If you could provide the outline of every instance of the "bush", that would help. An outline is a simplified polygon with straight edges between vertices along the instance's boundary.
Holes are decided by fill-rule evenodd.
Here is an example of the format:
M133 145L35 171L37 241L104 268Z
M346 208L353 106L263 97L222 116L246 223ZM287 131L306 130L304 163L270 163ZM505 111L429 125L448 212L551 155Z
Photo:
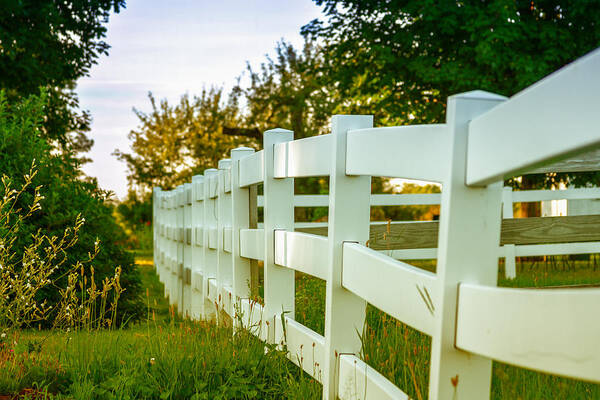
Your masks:
M121 283L125 290L119 301L118 322L139 318L143 311L140 276L134 265L133 256L124 249L125 234L113 218L112 210L107 204L107 193L99 189L95 180L83 175L79 169L79 162L72 154L52 152L49 144L42 138L45 94L30 97L15 104L8 104L4 93L0 93L0 171L11 178L11 187L22 187L33 163L38 164L38 172L31 184L17 201L17 208L24 208L33 203L36 187L41 187L40 192L45 198L40 209L34 216L21 222L14 249L25 249L30 238L38 231L49 237L54 236L60 237L67 228L73 225L80 213L85 222L78 233L79 240L66 254L65 268L88 258L88 254L94 254L96 239L102 243L102 250L92 262L97 280L112 277L116 266L122 266ZM44 288L37 293L38 302L46 301L48 305L55 305L60 299L59 288L66 288L67 280L64 271L59 268L51 278L55 285ZM91 277L89 268L85 273L89 281Z

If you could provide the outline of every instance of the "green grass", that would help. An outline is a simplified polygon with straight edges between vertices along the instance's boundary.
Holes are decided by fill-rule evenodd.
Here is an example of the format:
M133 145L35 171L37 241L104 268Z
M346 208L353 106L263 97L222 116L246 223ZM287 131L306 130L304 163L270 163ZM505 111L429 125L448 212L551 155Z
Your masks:
M14 334L0 345L0 395L18 393L35 388L48 395L39 398L72 399L314 399L320 398L322 388L288 360L283 353L273 349L265 354L265 345L249 333L242 331L233 335L232 328L208 322L183 321L174 318L163 296L164 290L153 271L153 265L139 265L147 289L148 322L119 330L92 332L25 331Z
M407 326L374 307L368 304L366 322L362 335L362 345L361 358L414 399L426 399L428 389L431 343L430 337ZM491 399L499 399L600 399L600 385L540 373L500 363L493 362ZM500 268L498 285L508 287L536 287L587 284L600 284L600 272L594 265L584 261L572 261L559 257L550 261L526 261L517 265L517 278L509 281L503 277L503 269ZM299 273L296 280L296 320L319 333L323 334L324 312L325 282ZM435 261L413 262L413 264L427 270L435 272Z
M164 298L164 288L157 278L152 265L151 253L138 251L136 258L147 293L147 322L119 330L95 332L51 332L25 331L0 343L0 395L17 393L37 388L49 398L62 399L247 399L320 399L321 386L295 366L279 351L264 352L264 344L247 333L233 334L231 328L207 322L191 322L177 317ZM361 357L414 399L427 399L431 342L429 337L407 326L369 305L362 340ZM553 376L493 362L491 399L600 399L600 385ZM505 280L500 272L498 285L510 287L535 287L600 283L600 272L595 265L586 261L572 261L557 259L548 262L519 263L517 280ZM322 335L324 329L325 281L297 273L296 278L296 319ZM435 272L435 262L421 262L416 265Z

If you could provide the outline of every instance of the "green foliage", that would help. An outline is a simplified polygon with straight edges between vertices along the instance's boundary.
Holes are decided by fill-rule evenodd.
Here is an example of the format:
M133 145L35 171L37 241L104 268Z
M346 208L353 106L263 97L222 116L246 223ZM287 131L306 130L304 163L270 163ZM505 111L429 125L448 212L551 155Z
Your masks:
M102 40L106 34L105 24L108 20L111 11L118 12L125 4L125 0L110 0L66 1L50 0L44 1L23 0L19 1L3 1L0 10L0 88L4 89L11 102L19 98L37 93L40 87L45 88L48 92L48 105L42 130L45 137L62 150L71 151L88 151L92 143L84 134L89 130L90 118L88 112L77 112L78 100L74 90L74 82L79 78L89 73L91 67L101 55L107 54L109 46Z
M96 278L101 280L113 275L116 266L122 266L121 283L126 289L119 302L119 320L139 317L142 310L139 298L140 288L139 274L133 264L133 257L121 246L125 239L124 233L114 220L111 207L107 206L107 194L99 189L94 181L82 178L74 160L53 153L50 146L41 136L41 125L44 114L45 96L32 96L21 102L8 104L4 95L0 93L0 155L0 171L12 178L12 187L21 187L34 159L39 167L31 186L18 198L17 207L23 209L34 202L35 187L41 186L40 193L45 197L40 210L36 212L35 217L22 222L14 248L17 253L23 252L30 237L39 230L49 237L59 236L76 221L79 213L85 222L78 233L78 242L69 249L64 266L70 266L94 253L97 239L104 246L91 265L95 268ZM60 294L56 287L46 287L38 292L38 301L46 300L51 306L60 301ZM66 271L59 268L50 278L58 287L65 288L67 284ZM85 275L90 278L90 270Z
M207 322L198 323L165 319L167 304L163 297L164 289L150 267L140 267L144 270L145 286L150 288L148 295L148 321L134 328L125 330L92 332L77 332L70 334L55 334L41 342L37 333L29 332L10 338L3 347L0 340L0 395L16 393L36 385L44 392L53 393L53 398L88 399L144 398L149 399L320 399L321 386L291 363L282 352L273 349L265 354L265 345L247 332L241 331L233 335L231 328ZM8 365L15 365L20 368L12 369Z
M431 0L424 1L332 0L314 0L323 7L328 22L315 20L301 29L306 36L317 38L325 43L328 76L332 82L338 83L342 98L350 100L348 106L342 104L341 109L353 113L376 113L383 125L403 123L431 123L444 121L446 98L453 94L476 89L486 90L505 95L513 94L600 45L600 28L597 23L600 13L598 0L576 1L477 1L439 2Z
M310 41L306 41L301 51L295 49L291 44L281 41L276 45L274 58L268 56L257 72L249 63L246 71L251 82L247 89L239 89L243 94L247 104L244 122L247 126L257 129L260 133L276 127L293 130L295 139L326 133L334 105L335 97L324 76L323 67L325 63L324 56L317 44Z
M150 92L149 97L153 110L148 114L135 110L141 125L127 135L131 141L132 154L116 150L115 155L126 164L129 172L128 177L130 188L136 188L143 197L147 197L155 185L167 190L171 189L180 184L191 181L191 176L203 173L204 169L216 168L219 159L228 158L230 150L240 145L255 145L251 139L224 135L220 132L224 125L235 125L240 117L237 96L233 94L224 100L223 88L214 88L202 90L201 95L191 98L186 95L182 96L179 103L173 106L164 99L158 104Z

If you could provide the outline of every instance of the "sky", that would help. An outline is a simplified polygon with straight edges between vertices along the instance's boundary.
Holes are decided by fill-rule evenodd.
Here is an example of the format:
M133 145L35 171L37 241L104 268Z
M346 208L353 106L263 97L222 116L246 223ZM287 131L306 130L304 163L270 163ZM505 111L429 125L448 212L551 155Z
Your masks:
M301 45L300 27L321 15L321 10L310 0L161 0L127 0L127 7L117 14L111 16L105 41L111 45L108 56L103 56L90 72L90 76L79 79L77 87L81 108L90 111L93 119L90 135L96 143L88 155L93 161L82 168L88 175L97 177L100 187L114 192L122 200L127 193L126 166L111 154L117 149L129 151L128 132L138 126L138 119L133 112L133 107L147 113L151 108L147 95L150 90L158 100L164 98L176 103L182 94L198 95L204 86L219 85L231 88L240 74L245 70L246 62L257 65L264 60L266 54L273 54L276 42L282 38L297 46Z

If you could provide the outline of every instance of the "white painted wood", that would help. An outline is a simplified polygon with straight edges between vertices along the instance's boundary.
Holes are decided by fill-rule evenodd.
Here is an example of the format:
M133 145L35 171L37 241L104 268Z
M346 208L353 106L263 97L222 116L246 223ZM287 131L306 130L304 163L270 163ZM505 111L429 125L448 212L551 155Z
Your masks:
M287 178L287 142L283 143L279 143L275 144L274 149L274 178Z
M275 264L296 270L300 272L305 273L323 280L327 279L327 272L323 260L323 255L327 253L328 246L326 237L303 233L295 232L289 232L278 229L275 233L275 256L274 260Z
M429 193L427 194L372 194L370 202L371 206L393 206L416 205L440 205L441 194L437 193ZM328 195L294 195L294 207L328 207L329 203ZM258 206L263 207L263 196L258 196Z
M192 243L191 239L192 223L192 183L185 183L183 188L184 192L183 217L183 228L184 232L183 245L183 258L182 262L184 267L184 275L182 278L182 306L180 311L183 316L187 317L191 317L192 311L192 291L191 278L189 281L186 279L185 270L191 271L192 267Z
M469 125L469 145L466 179L467 185L483 185L512 176L520 175L528 170L566 158L586 150L591 150L600 145L600 114L598 110L598 94L600 90L600 48L579 59L522 91L488 112L473 119Z
M208 285L207 296L208 300L212 302L214 304L213 305L218 303L218 290L217 279L215 278L208 278Z
M536 190L514 191L512 193L513 203L521 202L533 202L542 201L559 200L568 199L566 200L600 199L600 188L576 188L578 189L554 190Z
M223 159L218 162L218 172L217 177L218 181L217 194L217 287L220 294L225 286L231 287L233 278L232 260L231 255L225 251L225 238L226 232L224 228L231 227L232 210L231 207L231 194L225 192L226 178L228 171L231 167L231 159ZM226 309L225 298L219 297L219 307ZM231 228L229 231L229 241L231 241ZM220 322L219 317L216 322Z
M576 242L572 243L549 244L535 245L519 245L515 246L515 256L519 257L534 256L540 256L544 255L548 256L555 255L578 254L585 254L600 253L600 242Z
M322 382L322 370L324 351L324 337L292 319L284 316L285 326L285 334L282 323L278 320L276 324L276 337L275 342L279 344L281 349L285 344L288 358L307 373L319 382Z
M339 400L346 400L372 399L391 400L409 400L408 395L403 392L374 369L369 366L357 357L351 354L340 354L339 389Z
M240 229L240 256L250 259L260 260L264 260L264 246L265 248L264 240L265 236L264 229Z
M335 115L332 120L332 127L330 150L328 157L331 161L330 169L328 248L326 262L327 270L325 324L325 349L323 374L323 398L334 400L337 395L337 384L336 375L338 355L342 353L358 354L361 347L360 339L356 332L362 332L364 322L366 302L341 286L343 241L354 241L365 244L369 237L370 191L370 176L346 176L346 164L347 132L351 130L372 127L372 116L349 116Z
M279 177L283 173L288 177L328 176L330 172L331 160L330 162L332 140L330 135L320 135L297 140L287 143L287 171L282 171L281 169L277 171ZM280 154L280 158L283 146L279 145L276 149Z
M436 307L439 303L439 297L435 274L422 270L405 263L393 259L356 243L345 243L343 249L342 286L381 310L408 325L431 336L434 329L435 319L437 314Z
M218 303L222 311L226 313L232 318L234 317L233 310L234 301L233 298L233 292L230 286L226 285L219 289Z
M387 176L441 182L445 176L450 161L448 149L451 137L446 126L442 124L433 124L429 125L420 125L365 129L351 131L348 135L347 161L346 174L353 175Z
M447 122L453 140L448 150L451 154L451 164L443 185L438 247L437 278L440 295L436 310L436 320L432 338L429 396L430 400L459 398L476 399L489 397L491 381L491 361L485 358L473 356L457 350L454 346L457 294L457 287L460 282L475 282L490 285L496 285L498 264L497 251L500 235L502 185L501 181L486 188L468 188L464 183L467 153L468 122L496 105L503 98L484 92L476 91L453 96L448 99ZM455 386L452 381L458 374L460 382Z
M208 229L209 239L208 244L208 248L211 249L216 250L218 245L218 238L217 227L212 227Z
M209 279L214 279L218 276L216 267L217 261L216 247L217 223L216 218L217 214L216 205L216 200L210 196L210 192L211 180L216 177L218 170L214 169L208 169L204 171L204 182L203 219L203 231L202 260L204 281L203 284L203 309L204 311L203 318L209 318L215 312L214 301L207 299L209 287ZM213 246L209 246L212 242Z
M240 187L246 187L255 184L262 183L264 179L263 176L263 171L264 153L262 150L244 157L240 159L239 174L239 183Z
M292 178L279 179L274 177L274 148L277 143L288 142L293 139L293 132L281 129L275 129L264 132L264 183L263 187L264 195L264 246L264 297L265 301L264 318L267 322L283 312L293 318L294 314L295 282L295 275L293 270L278 266L274 262L275 230L280 229L292 231L294 220L293 198L294 194L294 183ZM271 325L268 338L274 337L274 325Z
M389 250L380 250L379 252L389 257L400 260L420 260L437 259L437 248L426 248L424 249L411 249Z
M600 379L600 347L597 342L600 335L600 320L594 317L597 313L597 306L600 302L600 289L516 289L489 287L472 284L460 284L456 344L460 349L504 362L548 373L587 380L598 383Z
M231 254L232 252L232 228L230 227L224 227L223 230L223 248L224 252Z
M231 235L232 243L231 247L233 276L232 284L233 296L237 305L241 299L246 299L251 297L250 283L251 281L251 263L249 259L242 257L241 248L241 238L240 231L244 229L248 229L250 225L250 193L249 189L241 186L240 182L241 170L241 160L250 156L254 153L254 150L246 147L239 147L231 151L232 167L231 166L232 187L231 191L232 203L232 233ZM237 317L234 321L237 327ZM264 251L264 242L261 250ZM264 241L264 231L262 237Z
M195 243L201 247L203 242L202 243L203 237L203 227L199 226L195 228L195 238L196 242ZM200 206L200 212L202 212L202 208Z

